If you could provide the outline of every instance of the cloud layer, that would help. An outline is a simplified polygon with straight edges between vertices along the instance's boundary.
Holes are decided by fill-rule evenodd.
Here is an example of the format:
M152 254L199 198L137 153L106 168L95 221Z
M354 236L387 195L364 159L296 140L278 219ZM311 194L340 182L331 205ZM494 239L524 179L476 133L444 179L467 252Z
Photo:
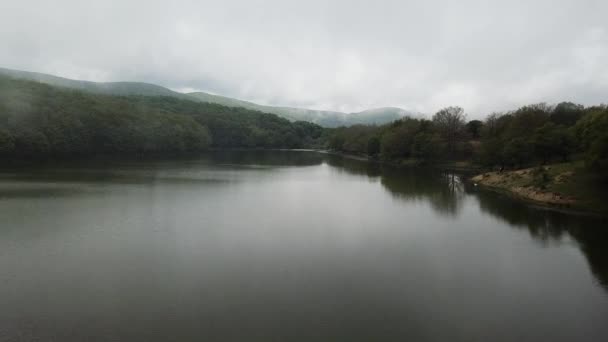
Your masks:
M156 83L180 90L200 90L271 105L285 105L344 111L357 111L372 107L393 106L429 113L448 105L462 105L472 117L481 117L489 112L508 109L533 102L555 102L566 100L587 104L608 103L608 2L604 0L472 1L307 0L139 1L18 1L0 0L0 66L62 75L66 77L99 81L134 80Z

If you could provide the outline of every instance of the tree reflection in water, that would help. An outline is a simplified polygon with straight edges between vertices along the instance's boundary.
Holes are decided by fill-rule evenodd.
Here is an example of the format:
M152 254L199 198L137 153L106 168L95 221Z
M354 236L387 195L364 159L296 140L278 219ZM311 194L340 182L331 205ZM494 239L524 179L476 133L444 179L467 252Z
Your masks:
M592 272L599 283L608 291L608 249L608 220L604 218L576 215L537 208L515 200L490 192L467 187L467 191L477 197L482 211L507 222L511 227L527 230L532 238L543 244L548 244L554 241L560 241L569 237L575 241L585 256Z
M337 156L329 156L326 160L328 164L350 174L365 176L376 179L380 178L381 183L388 192L397 199L408 201L427 201L436 212L442 215L457 216L462 208L462 200L465 195L463 178L455 173L429 168L396 168L379 164L349 159Z
M457 217L461 210L466 196L474 196L478 200L481 211L507 223L513 228L526 230L534 240L544 245L570 238L575 241L587 260L593 274L602 287L608 291L608 223L607 219L563 213L534 207L503 195L480 189L464 182L462 177L455 173L427 168L396 168L333 156L328 156L325 161L330 165L350 174L358 175L380 180L384 188L394 197L406 201L427 201L436 212L442 215Z

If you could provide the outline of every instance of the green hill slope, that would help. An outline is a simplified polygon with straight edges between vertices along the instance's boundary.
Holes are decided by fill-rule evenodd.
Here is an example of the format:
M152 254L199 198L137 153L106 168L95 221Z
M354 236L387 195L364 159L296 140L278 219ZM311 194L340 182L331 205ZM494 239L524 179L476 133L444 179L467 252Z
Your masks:
M47 85L38 82L22 80L0 75L0 156L7 158L28 158L37 159L55 156L84 157L100 154L139 154L197 152L211 147L220 148L303 148L313 146L323 132L322 127L306 122L293 122L275 115L244 109L186 100L171 96L120 96L97 94Z
M414 114L398 108L379 108L351 114L339 112L287 107L261 105L247 101L201 92L187 93L189 94L180 93L158 85L138 82L95 82L76 80L40 73L0 68L0 74L14 78L34 81L60 87L74 89L97 94L130 96L131 95L154 96L168 96L183 99L189 99L195 101L213 103L231 107L240 107L277 115L292 121L308 121L326 127L350 126L357 124L385 124L406 116L410 116Z
M202 92L197 92L187 94L201 101L221 104L229 106L246 108L274 114L281 116L294 121L306 121L315 123L325 127L335 127L346 124L346 118L347 114L339 112L325 111L287 107L280 107L260 105L254 103L221 96L213 95Z
M369 125L373 124L378 125L389 123L407 116L412 117L419 116L419 114L413 113L400 108L390 107L385 107L383 108L372 109L356 113L349 114L347 118L348 126L356 124L362 124Z
M14 78L39 82L54 86L75 89L98 94L115 95L123 95L127 96L132 95L155 96L172 96L186 99L188 96L157 85L138 82L95 82L76 80L40 73L7 69L5 68L0 68L0 74Z

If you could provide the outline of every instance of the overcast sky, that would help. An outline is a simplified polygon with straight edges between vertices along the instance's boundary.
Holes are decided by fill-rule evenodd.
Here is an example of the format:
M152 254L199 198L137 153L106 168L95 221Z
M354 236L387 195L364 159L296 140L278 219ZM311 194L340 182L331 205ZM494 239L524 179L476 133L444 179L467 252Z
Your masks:
M54 74L72 78L100 81L134 80L155 83L179 90L199 90L271 105L285 105L344 111L356 111L372 107L395 106L430 114L444 106L461 105L471 118L482 117L489 112L510 109L524 104L568 100L586 104L608 103L608 0L596 0L411 1L368 0L285 0L157 1L153 0L117 1L56 0L52 1L0 0L0 66Z

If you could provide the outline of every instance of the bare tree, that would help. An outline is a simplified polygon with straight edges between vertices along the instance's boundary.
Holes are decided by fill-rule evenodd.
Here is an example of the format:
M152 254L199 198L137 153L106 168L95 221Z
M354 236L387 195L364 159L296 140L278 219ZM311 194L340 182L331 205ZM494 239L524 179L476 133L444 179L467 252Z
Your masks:
M494 112L489 115L488 116L485 121L485 127L486 135L491 136L495 135L497 133L497 129L499 118L504 114L500 113Z
M448 146L448 150L450 154L450 158L454 156L456 145L462 134L466 121L466 115L463 108L459 107L447 107L437 112L433 117L433 121L438 129L440 133L445 140Z

